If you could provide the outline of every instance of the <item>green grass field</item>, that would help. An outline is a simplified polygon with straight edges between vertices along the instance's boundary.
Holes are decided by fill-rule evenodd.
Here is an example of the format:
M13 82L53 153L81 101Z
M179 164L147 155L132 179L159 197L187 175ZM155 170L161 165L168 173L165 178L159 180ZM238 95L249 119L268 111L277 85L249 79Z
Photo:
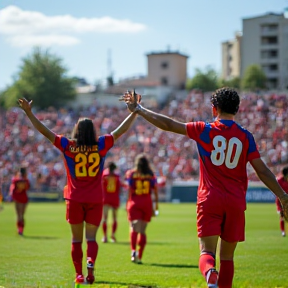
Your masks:
M117 234L117 243L101 244L102 230L98 232L97 238L99 249L96 267L96 283L90 288L127 287L206 287L204 280L198 269L198 242L196 234L196 225L195 204L160 204L160 215L149 224L147 231L148 241L143 258L143 266L130 263L129 230L124 208L119 210L119 226ZM69 226L65 220L65 203L30 203L27 209L26 220L25 236L21 237L16 234L14 203L4 203L4 210L0 212L0 287L36 288L56 288L73 287L74 270L70 255L70 233ZM281 237L276 209L274 204L249 204L246 215L246 241L238 245L235 257L235 274L233 288L260 287L288 287L288 238Z

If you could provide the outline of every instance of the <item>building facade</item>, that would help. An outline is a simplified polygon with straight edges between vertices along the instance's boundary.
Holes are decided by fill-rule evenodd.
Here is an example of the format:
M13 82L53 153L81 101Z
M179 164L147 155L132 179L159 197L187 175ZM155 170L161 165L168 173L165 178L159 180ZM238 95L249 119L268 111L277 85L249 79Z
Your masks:
M167 51L165 52L154 52L147 54L148 73L147 78L152 80L157 81L163 86L167 86L172 87L178 89L184 89L186 84L187 76L187 62L188 56L185 55L178 52L173 52Z
M222 78L226 80L230 80L231 78L240 77L241 54L241 47L242 33L238 32L235 35L235 39L233 40L227 41L222 43Z
M228 80L235 77L243 77L248 66L255 64L259 65L263 70L267 78L267 88L270 89L284 90L288 89L288 17L287 13L280 14L268 13L259 17L246 18L242 20L242 35L236 34L235 40L227 41L222 43L222 75L223 79Z
M258 17L243 19L243 35L241 47L241 64L240 75L243 76L248 66L252 64L258 64L263 70L267 78L267 88L272 89L283 90L288 89L288 18L285 18L284 14L269 13Z

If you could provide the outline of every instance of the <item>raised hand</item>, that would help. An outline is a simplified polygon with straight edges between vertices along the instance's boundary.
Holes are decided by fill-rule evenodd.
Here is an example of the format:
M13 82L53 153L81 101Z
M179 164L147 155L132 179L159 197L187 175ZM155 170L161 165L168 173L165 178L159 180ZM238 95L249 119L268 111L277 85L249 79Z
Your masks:
M27 112L31 111L32 105L33 100L30 101L26 100L28 99L22 98L18 100L18 104L20 108L21 108L26 112Z
M132 91L128 91L123 94L119 99L119 101L124 101L126 104L128 108L131 112L134 112L137 106L141 101L142 96L141 95L136 93L134 89L133 93Z

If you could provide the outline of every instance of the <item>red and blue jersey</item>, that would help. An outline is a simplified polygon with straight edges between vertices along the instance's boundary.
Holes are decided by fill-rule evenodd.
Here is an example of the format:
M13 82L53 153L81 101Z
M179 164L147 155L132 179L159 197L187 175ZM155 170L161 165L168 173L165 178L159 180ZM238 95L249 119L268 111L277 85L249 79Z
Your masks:
M96 145L93 146L84 150L76 146L76 142L60 135L56 135L54 145L63 153L65 166L67 175L67 188L65 198L84 203L102 203L103 200L101 179L104 166L105 156L114 143L114 139L112 135L108 135L100 136Z
M104 204L105 204L118 207L120 202L120 190L121 184L119 175L115 173L109 173L109 169L105 169L103 173L102 180L103 196L103 200Z
M288 182L283 176L278 178L277 179L277 180L282 189L286 192L287 195L288 193ZM276 197L276 201L277 211L282 211L283 209L280 201L278 197Z
M239 202L239 204L246 208L246 192L248 184L247 172L246 168L247 162L260 157L253 135L247 130L243 128L233 120L217 120L211 123L199 122L190 122L186 124L187 135L192 139L196 141L199 154L200 166L200 175L198 193L198 202L202 202L211 193L217 193L225 197L229 197Z
M129 200L140 200L140 201L146 198L150 198L151 200L151 193L152 191L155 187L157 183L157 180L154 174L142 174L136 171L132 170L130 170L129 175L127 179L129 184L130 194L131 199Z

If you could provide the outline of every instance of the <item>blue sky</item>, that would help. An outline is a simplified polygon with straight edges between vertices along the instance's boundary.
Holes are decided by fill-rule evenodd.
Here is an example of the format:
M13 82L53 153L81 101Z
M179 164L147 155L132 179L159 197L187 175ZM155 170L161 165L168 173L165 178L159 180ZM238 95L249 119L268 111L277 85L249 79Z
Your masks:
M146 54L153 51L177 50L189 56L188 65L188 76L192 76L196 68L204 69L209 65L220 72L221 68L221 42L232 39L236 31L242 31L242 19L261 15L268 12L283 13L285 7L288 7L288 0L176 0L147 0L143 1L131 0L108 0L104 1L92 0L60 0L56 1L22 0L0 0L0 90L12 83L13 77L19 70L21 59L31 53L33 45L38 45L45 48L49 48L51 53L55 54L63 59L63 63L68 69L70 75L86 78L88 82L93 83L98 79L104 79L108 73L107 56L109 50L111 57L111 66L115 80L136 75L146 75L147 69Z

